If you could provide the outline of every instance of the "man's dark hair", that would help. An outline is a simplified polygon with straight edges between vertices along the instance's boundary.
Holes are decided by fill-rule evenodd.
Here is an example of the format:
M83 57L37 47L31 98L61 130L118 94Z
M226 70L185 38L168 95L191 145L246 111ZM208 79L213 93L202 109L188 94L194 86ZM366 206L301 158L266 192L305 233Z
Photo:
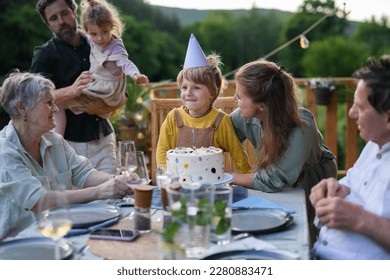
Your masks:
M43 22L47 24L48 22L44 12L47 6L55 2L60 1L58 0L39 0L36 5L36 9L37 9ZM62 0L72 9L70 10L75 11L77 7L75 0Z
M368 59L365 66L357 70L353 73L353 77L364 80L367 86L371 89L368 95L368 100L371 105L375 108L377 112L381 114L390 110L390 55L384 55L379 59L378 63L375 58L371 57Z

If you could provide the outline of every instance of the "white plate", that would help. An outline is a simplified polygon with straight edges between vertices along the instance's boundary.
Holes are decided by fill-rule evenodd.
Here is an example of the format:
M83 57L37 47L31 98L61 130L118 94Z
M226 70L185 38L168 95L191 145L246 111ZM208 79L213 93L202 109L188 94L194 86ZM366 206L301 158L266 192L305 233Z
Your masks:
M213 254L202 259L207 260L285 260L294 259L283 254L279 254L281 253L276 252L261 250L262 251L254 250L236 250L232 251L229 251Z
M121 211L118 207L104 203L90 203L86 204L74 204L69 206L69 211L73 224L73 228L87 228L91 226L108 220L117 217L121 215Z
M0 243L0 259L3 260L53 260L56 258L54 256L55 244L53 240L49 238L43 237L35 237L31 238L16 239ZM73 252L72 246L64 239L60 239L58 242L59 250L61 259L65 259L70 257Z
M239 210L233 211L232 220L231 220L233 232L247 232L255 234L259 234L275 232L286 228L291 225L293 221L293 217L286 212L278 209L243 209Z
M212 183L210 184L217 185L221 185L229 183L233 180L233 175L232 175L228 173L224 173L224 178L218 181Z

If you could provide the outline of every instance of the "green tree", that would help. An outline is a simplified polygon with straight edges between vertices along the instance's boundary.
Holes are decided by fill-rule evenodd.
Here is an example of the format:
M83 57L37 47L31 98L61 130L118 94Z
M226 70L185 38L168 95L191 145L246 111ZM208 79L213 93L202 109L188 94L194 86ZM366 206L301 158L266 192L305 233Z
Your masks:
M162 80L170 79L176 76L179 70L178 66L180 65L181 59L177 54L183 54L183 49L172 36L167 33L154 30L148 22L141 22L136 20L130 16L123 16L123 19L126 26L126 29L122 37L125 45L129 53L129 57L139 68L141 72L147 74L150 80L156 82Z
M6 75L9 71L15 68L22 70L28 70L30 65L34 46L39 45L46 41L51 35L50 31L41 20L33 5L29 4L18 5L16 1L7 5L5 10L0 15L0 37L4 38L0 46L0 59L2 62L0 65L0 75L2 76Z
M303 32L318 20L327 15L326 19L306 35L309 41L320 40L332 36L343 35L348 25L345 16L336 9L335 2L334 0L304 0L303 4L299 7L298 12L294 14L284 23L280 38L280 42L283 43L288 41ZM300 61L304 56L306 51L300 47L298 43L296 43L281 51L277 56L282 64L297 77L302 77L304 70L302 67Z
M175 16L169 16L165 15L157 8L150 5L146 3L142 0L113 0L111 1L123 14L130 15L139 21L148 22L152 25L154 29L170 33L171 34L177 34L180 30L180 24L178 18Z
M258 9L252 9L249 14L236 19L233 25L234 33L234 42L232 50L232 55L234 59L232 62L232 67L237 68L246 63L261 58L278 46L279 33L283 22L285 21L285 18L279 16L272 11L266 14L262 13L262 15Z
M361 66L368 56L368 51L366 46L362 43L356 42L350 39L347 39L341 36L336 36L334 37L329 37L324 40L312 42L312 44L305 54L302 60L301 65L303 72L306 77L350 77L354 71Z
M369 49L370 55L378 57L385 53L390 53L390 30L389 25L388 18L384 17L378 22L372 17L371 21L367 21L360 24L353 33L352 36L353 39L358 42L362 42Z
M264 13L258 9L254 8L246 13L241 13L236 15L226 11L220 11L210 12L204 21L196 23L183 27L180 37L180 40L186 47L190 33L194 33L206 54L210 53L213 51L221 55L224 64L223 73L231 72L248 62L255 60L263 56L277 46L280 27L285 19L285 16L278 16L273 12Z

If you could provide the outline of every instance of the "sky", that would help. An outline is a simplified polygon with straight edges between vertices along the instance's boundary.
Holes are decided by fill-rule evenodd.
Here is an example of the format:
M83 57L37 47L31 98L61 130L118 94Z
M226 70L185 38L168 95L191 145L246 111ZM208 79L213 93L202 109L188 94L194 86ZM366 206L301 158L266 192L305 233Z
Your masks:
M303 2L305 0L195 0L145 0L145 2L155 5L171 7L197 9L201 10L206 9L251 9L254 4L256 8L275 9L292 12L296 12L298 8ZM373 15L374 15L378 21L383 15L390 19L390 0L335 0L336 4L341 10L343 7L343 3L346 2L346 9L352 12L347 17L348 20L359 21L370 20Z

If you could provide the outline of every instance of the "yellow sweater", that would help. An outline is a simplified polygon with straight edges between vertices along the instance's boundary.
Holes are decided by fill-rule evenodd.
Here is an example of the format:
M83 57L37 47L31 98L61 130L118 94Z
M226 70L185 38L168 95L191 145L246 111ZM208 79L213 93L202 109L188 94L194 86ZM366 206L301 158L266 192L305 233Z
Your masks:
M238 139L236 135L231 121L228 115L224 113L224 115L220 123L214 133L213 146L220 148L225 152L229 152L239 173L251 173L251 167L248 158L243 146ZM178 129L174 110L171 109L161 127L156 154L156 160L157 164L166 164L166 152L170 149L176 148L177 143L178 133ZM179 110L182 119L183 125L194 128L207 128L212 126L219 112L218 110L214 108L206 115L199 118L195 118L186 113L182 105ZM192 147L192 143L189 143L188 147Z

